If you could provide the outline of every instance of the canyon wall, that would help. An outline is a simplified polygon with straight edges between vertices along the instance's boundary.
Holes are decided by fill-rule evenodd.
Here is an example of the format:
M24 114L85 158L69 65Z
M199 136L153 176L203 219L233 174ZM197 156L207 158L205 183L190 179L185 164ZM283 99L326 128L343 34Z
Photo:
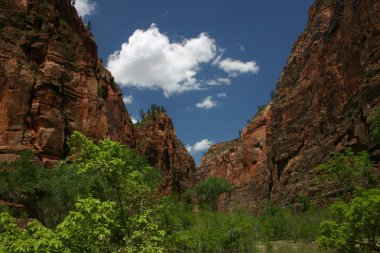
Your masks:
M347 147L352 147L354 151L368 150L377 164L380 160L379 147L371 141L369 119L376 107L380 105L380 1L374 0L317 0L310 9L307 27L294 44L288 61L277 84L276 95L270 106L246 127L254 132L263 133L260 123L263 117L268 118L265 127L265 142L262 148L263 163L249 164L256 159L257 154L248 155L249 159L242 159L248 151L255 148L255 136L243 135L237 142L228 144L228 151L219 144L210 149L199 166L201 173L205 173L204 177L219 176L232 182L237 188L220 200L220 208L225 209L237 208L252 200L256 201L252 206L251 211L255 211L269 198L283 204L294 202L299 196L307 196L313 200L321 196L329 197L329 189L324 189L316 183L315 167L330 157L333 151L341 151ZM228 159L220 167L216 162L228 154ZM243 179L236 179L233 175L243 173ZM255 176L252 171L262 171ZM244 183L244 190L240 187ZM244 139L248 137L250 142Z
M175 142L178 147L184 147L177 138L172 123L166 115L163 129L153 128L150 132L135 128L123 102L121 90L98 57L97 46L91 33L84 25L69 0L1 0L0 5L0 161L15 159L22 150L31 149L44 165L50 166L68 154L66 142L73 130L79 130L92 140L109 139L120 142L134 149L137 143L142 142L150 136L166 136L165 141L150 141L147 149L139 149L141 154L147 155L150 161L167 175L169 170L171 176L167 176L164 186L177 189L181 187L171 187L186 179L187 174L182 171L181 162L187 164L186 171L196 168L193 159L184 148L179 151L173 151ZM167 152L155 152L155 150L170 150Z

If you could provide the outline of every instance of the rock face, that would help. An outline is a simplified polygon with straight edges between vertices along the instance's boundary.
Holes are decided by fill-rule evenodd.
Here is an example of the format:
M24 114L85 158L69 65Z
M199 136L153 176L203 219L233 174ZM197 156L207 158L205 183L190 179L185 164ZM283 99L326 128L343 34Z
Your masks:
M220 202L219 208L223 210L230 210L236 208L244 210L257 210L261 208L262 204L262 198L269 198L269 189L270 175L268 170L267 153L267 128L270 123L271 107L271 103L258 115L253 119L247 127L243 129L239 138L232 141L218 144L212 146L201 160L198 169L200 175L204 177L217 177L225 179L232 183L235 186L231 193L223 196Z
M254 161L257 154L248 154L249 159L244 159L247 150L254 150L255 142L238 141L233 146L230 142L227 152L222 143L212 147L202 160L200 167L207 177L216 175L226 178L239 187L245 181L246 189L238 193L233 191L221 203L221 208L233 208L235 203L247 203L253 199L257 203L251 205L253 209L269 197L280 203L286 204L304 195L313 198L317 192L324 192L315 185L314 168L329 157L333 151L340 151L347 147L351 147L356 151L369 149L375 161L379 162L379 147L370 141L370 128L368 120L376 107L380 105L380 2L372 0L349 0L345 1L335 0L317 0L311 8L307 27L293 46L290 57L277 84L276 96L270 107L270 115L265 111L245 128L260 131L259 122L264 115L269 115L270 120L265 129L265 143L261 154L266 157L261 164L257 162L255 171L261 171L257 176L241 168L247 168L247 161ZM243 173L244 181L232 175ZM221 158L224 166L217 164ZM253 141L253 136L245 136ZM228 201L228 199L238 199L238 201ZM230 160L223 160L226 155Z
M375 107L380 104L380 2L371 0L357 1L326 1L318 0L311 8L309 14L310 18L306 30L297 40L277 86L277 95L273 104L272 127L272 134L269 139L270 152L269 156L273 185L271 193L273 198L282 202L288 202L300 195L312 196L317 189L310 184L313 178L312 169L328 157L334 151L339 151L349 146L358 151L365 149L375 152L376 148L370 140L368 120Z
M48 1L22 1L6 0L1 2L0 18L1 28L0 34L1 48L0 69L1 73L0 80L0 148L2 156L13 154L24 149L31 149L39 156L44 163L61 158L65 153L65 142L68 135L74 130L80 130L92 139L109 138L115 140L121 140L126 144L132 144L132 135L131 121L122 101L121 94L108 71L104 69L97 56L97 47L90 32L84 27L74 8L65 1L58 1L53 4Z
M75 9L68 0L1 0L0 5L0 160L14 159L21 150L30 149L37 155L44 164L48 165L63 157L67 154L66 140L72 131L79 130L92 139L97 140L107 138L120 142L130 147L134 147L135 143L142 141L134 138L145 138L144 134L135 136L133 125L122 99L122 94L111 75L104 67L97 54L97 46L92 35L83 24ZM176 154L175 157L165 157L160 153L151 154L149 150L142 150L159 168L165 171L174 169L163 162L168 160L180 161L183 154L186 160L193 160L186 151L174 152L166 155ZM150 143L163 146L149 148L159 150L173 147L170 141ZM170 130L170 138L177 142L174 131ZM175 179L181 181L182 177ZM172 171L173 175L178 172Z
M166 113L161 113L152 117L149 117L136 126L134 130L136 143L135 146L138 152L147 156L150 163L155 167L160 168L163 173L165 179L165 183L163 186L163 191L167 193L174 191L183 192L186 188L191 187L194 180L195 164L194 160L187 151L183 144L177 139L176 133L172 122Z

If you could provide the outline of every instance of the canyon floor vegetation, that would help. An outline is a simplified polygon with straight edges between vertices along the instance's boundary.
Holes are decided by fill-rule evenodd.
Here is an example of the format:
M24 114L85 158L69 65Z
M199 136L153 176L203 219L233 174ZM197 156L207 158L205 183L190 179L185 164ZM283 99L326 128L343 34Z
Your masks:
M149 166L145 158L116 142L105 140L95 144L79 132L75 132L68 143L71 151L69 156L51 169L46 169L38 165L30 151L23 152L20 158L15 161L1 164L0 189L1 199L18 204L2 207L0 217L0 252L144 252L318 252L331 252L379 252L380 218L380 190L374 187L376 180L371 168L372 164L366 152L356 153L349 149L342 153L333 154L331 158L316 169L322 179L328 178L333 184L343 175L346 181L344 189L336 194L339 200L329 209L316 206L305 196L301 196L297 202L284 208L268 200L260 216L255 217L245 213L223 213L217 211L217 199L220 194L230 191L232 186L225 180L214 178L201 181L182 195L161 196L158 191L162 176L159 171Z

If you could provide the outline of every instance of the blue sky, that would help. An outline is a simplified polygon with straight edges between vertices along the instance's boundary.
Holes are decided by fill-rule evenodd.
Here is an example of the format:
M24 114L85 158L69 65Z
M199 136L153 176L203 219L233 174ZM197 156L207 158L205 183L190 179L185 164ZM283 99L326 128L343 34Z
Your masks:
M98 44L99 54L123 90L127 109L135 119L139 121L139 111L148 109L153 102L164 106L172 119L178 136L191 152L197 163L209 145L237 138L239 131L255 113L258 106L270 102L270 91L274 89L277 81L289 55L291 47L306 25L308 10L312 4L311 0L151 0L77 0L75 5L85 21L91 19L93 33Z

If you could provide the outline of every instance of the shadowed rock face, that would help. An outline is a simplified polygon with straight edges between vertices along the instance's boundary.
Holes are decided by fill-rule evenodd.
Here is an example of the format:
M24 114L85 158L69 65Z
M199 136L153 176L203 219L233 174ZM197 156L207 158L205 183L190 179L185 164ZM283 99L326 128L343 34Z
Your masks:
M288 62L278 82L275 99L271 104L270 123L266 125L266 140L264 148L265 163L257 163L256 170L261 172L257 175L250 174L249 169L244 171L241 179L229 175L240 174L247 164L246 159L242 159L247 150L253 149L255 144L241 141L228 144L229 161L224 162L223 166L217 166L215 161L225 156L226 150L222 148L223 144L213 146L202 160L200 167L207 177L215 175L226 178L238 186L237 192L233 191L221 201L221 208L240 208L236 203L246 203L252 200L257 202L250 205L253 211L268 197L285 204L293 201L304 194L312 198L325 190L315 185L314 167L329 157L333 151L340 151L347 147L351 147L355 150L370 150L375 161L379 162L379 149L370 140L368 119L380 102L380 2L373 0L345 0L317 0L310 10L308 26L293 46ZM265 111L256 119L246 127L261 131L257 124L267 112ZM257 155L250 154L251 160ZM227 199L239 199L231 202ZM244 183L245 189L240 188Z
M135 135L134 128L122 99L122 94L111 75L104 67L102 61L98 59L96 44L92 35L84 26L75 9L67 0L1 0L0 5L0 160L14 159L21 150L31 149L45 165L51 164L66 155L68 150L65 144L69 135L75 130L79 130L93 140L112 139L133 148L139 142L149 137L142 134ZM174 152L172 143L178 142L171 121L167 118L170 124L168 136L166 142L150 142L150 145L164 145L159 147L152 146L147 149L139 149L142 153L147 155L152 164L165 171L183 169L175 162L186 160L189 166L195 167L192 157L183 149L179 152ZM176 182L165 182L165 185L180 184L186 175L180 172L178 177L169 177L168 179ZM165 156L159 152L154 154L148 152L155 150L173 150ZM177 175L177 171L171 171L172 175ZM168 167L166 161L171 161Z

